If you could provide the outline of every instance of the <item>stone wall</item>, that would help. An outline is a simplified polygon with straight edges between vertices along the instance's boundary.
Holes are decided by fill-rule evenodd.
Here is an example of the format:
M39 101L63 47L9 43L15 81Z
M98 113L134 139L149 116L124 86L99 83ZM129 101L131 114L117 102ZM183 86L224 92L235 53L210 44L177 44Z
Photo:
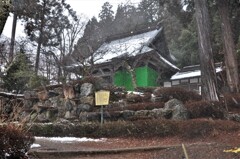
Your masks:
M179 100L172 100L166 103L165 104L164 108L160 108L151 110L141 110L135 111L124 109L129 103L140 103L145 101L150 102L155 102L160 98L156 96L152 96L149 90L141 91L144 93L131 93L129 94L122 89L111 86L105 87L103 85L99 87L99 84L86 82L84 83L79 83L53 86L34 91L27 91L22 95L17 95L6 93L0 94L0 107L1 119L20 120L39 122L51 122L60 120L81 121L79 122L94 121L100 121L101 116L100 107L95 106L95 100L94 95L96 91L102 88L110 90L110 103L108 107L119 107L123 108L122 111L116 111L112 112L108 109L104 109L104 120L114 121L117 120L130 120L142 118L162 118L182 120L187 119L188 117L187 111Z

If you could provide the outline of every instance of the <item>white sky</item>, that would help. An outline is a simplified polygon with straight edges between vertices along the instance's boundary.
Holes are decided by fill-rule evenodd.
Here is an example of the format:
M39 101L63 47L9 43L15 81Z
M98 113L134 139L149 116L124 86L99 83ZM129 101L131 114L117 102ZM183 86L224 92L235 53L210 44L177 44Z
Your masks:
M98 15L100 11L103 4L107 1L113 6L114 13L115 13L117 8L118 4L122 3L124 4L128 3L129 4L136 4L136 5L142 0L66 0L66 3L70 4L73 9L74 10L76 11L78 15L83 14L87 16L89 18L94 17L92 16L98 17ZM2 34L8 37L11 37L12 21L12 16L9 16L9 17L6 23ZM19 36L23 36L25 35L23 31L23 26L21 26L21 22L19 20L18 23L16 33L16 38Z

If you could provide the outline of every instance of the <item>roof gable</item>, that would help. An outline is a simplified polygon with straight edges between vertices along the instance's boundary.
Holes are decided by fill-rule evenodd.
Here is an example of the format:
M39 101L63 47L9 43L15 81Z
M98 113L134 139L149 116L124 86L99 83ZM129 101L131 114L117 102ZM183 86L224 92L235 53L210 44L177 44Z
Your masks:
M162 28L159 29L156 29L146 32L131 36L125 37L126 38L117 39L107 42L106 42L102 45L100 47L94 54L94 59L95 63L101 63L109 61L114 58L124 56L135 56L139 54L148 52L154 50L148 46L152 41L162 30Z

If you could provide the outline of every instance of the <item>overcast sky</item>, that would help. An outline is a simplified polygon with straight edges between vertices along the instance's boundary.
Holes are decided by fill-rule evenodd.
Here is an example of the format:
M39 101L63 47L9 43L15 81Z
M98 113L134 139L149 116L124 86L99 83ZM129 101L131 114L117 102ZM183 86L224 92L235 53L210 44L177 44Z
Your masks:
M97 17L98 17L98 15L104 2L108 1L109 3L113 5L113 9L115 14L118 4L122 3L124 4L128 3L129 4L133 4L137 5L141 0L66 0L66 3L70 4L73 9L74 10L76 11L78 15L82 14L86 15L86 17L90 18L94 16ZM11 37L12 19L12 15L11 17L10 15L5 26L2 34L8 37ZM16 33L16 37L25 35L23 32L23 28L20 21L18 21L17 29Z

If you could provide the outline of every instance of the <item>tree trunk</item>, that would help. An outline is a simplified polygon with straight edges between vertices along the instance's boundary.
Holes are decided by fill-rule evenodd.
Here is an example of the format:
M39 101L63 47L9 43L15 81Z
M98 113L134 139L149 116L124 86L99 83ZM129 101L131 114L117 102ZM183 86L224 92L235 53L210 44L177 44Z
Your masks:
M210 39L210 38L209 15L207 5L207 0L195 0L196 16L197 25L198 33L199 54L200 60L201 71L202 95L203 99L213 101L218 101L217 89L216 84L216 74L214 65L212 49Z
M10 45L9 60L9 64L12 62L14 53L15 38L15 37L17 22L17 15L18 14L14 13L12 26L11 41Z
M125 68L126 68L129 73L130 73L132 81L133 90L136 90L137 86L137 82L136 77L134 70L127 62L128 61L124 61L124 63L123 63Z
M227 0L218 0L217 2L221 20L222 38L224 46L224 54L226 69L227 82L230 90L232 92L239 92L239 81L238 68L236 51L234 43L232 31L229 17L228 2Z
M35 67L35 73L38 74L39 67L40 55L41 48L43 35L43 30L45 23L44 17L46 4L46 1L42 2L44 3L43 5L43 9L41 17L41 23L39 32L39 36L37 50L36 58Z

